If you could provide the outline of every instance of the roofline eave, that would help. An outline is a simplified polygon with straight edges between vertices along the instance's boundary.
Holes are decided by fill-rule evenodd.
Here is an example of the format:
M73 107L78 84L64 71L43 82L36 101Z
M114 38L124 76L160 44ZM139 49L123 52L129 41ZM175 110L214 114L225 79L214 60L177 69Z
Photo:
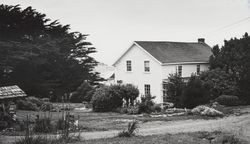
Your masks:
M145 50L145 49L135 42L133 43L137 46L143 51L156 61L158 63L161 65L164 64L155 58L155 57Z
M181 62L167 63L162 63L163 66L169 65L173 65L186 64L209 64L209 62L203 62L199 61L201 62L198 61L196 62Z
M111 65L115 67L115 66L126 53L131 49L134 44L134 42L133 42L128 49L124 50L126 51L122 53L120 57L118 57L118 59Z

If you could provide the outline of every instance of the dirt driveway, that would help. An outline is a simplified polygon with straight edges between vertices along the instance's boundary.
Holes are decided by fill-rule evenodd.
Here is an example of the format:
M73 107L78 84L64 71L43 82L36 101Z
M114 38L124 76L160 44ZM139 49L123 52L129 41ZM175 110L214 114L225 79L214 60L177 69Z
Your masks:
M168 122L164 121L156 121L144 123L140 125L139 134L144 136L147 135L155 135L168 133L172 134L185 132L189 132L206 131L211 132L216 130L233 133L242 138L250 142L250 113L248 114L244 114L240 116L229 116L221 119L205 120L195 120L173 121ZM91 132L83 133L81 134L82 138L86 139L90 139L103 138L112 137L116 136L119 131L106 131L104 132Z

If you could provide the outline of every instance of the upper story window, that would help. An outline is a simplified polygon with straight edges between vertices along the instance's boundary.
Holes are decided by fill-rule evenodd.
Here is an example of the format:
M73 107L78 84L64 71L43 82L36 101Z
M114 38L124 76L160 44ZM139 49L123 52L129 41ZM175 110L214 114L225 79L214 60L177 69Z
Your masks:
M132 64L131 60L127 60L126 63L127 72L128 71L132 71Z
M200 65L197 65L197 74L200 74Z
M150 93L150 85L148 84L146 84L144 85L145 95L149 95Z
M144 61L144 71L146 72L150 72L150 62L148 61Z
M182 66L178 66L178 75L181 76L182 76Z

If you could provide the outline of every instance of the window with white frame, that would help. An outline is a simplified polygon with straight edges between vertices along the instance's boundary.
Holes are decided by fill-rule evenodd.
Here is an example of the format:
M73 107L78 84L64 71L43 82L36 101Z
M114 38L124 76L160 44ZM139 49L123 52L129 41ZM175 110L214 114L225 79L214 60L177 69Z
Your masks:
M126 63L127 72L128 71L132 71L132 64L131 60L127 60Z
M147 95L151 94L150 89L150 85L149 84L145 84L144 87L145 91L145 95Z
M197 74L200 74L200 65L197 65Z
M144 71L146 72L150 72L150 62L148 61L144 61Z
M182 76L182 66L178 66L178 75L181 76Z

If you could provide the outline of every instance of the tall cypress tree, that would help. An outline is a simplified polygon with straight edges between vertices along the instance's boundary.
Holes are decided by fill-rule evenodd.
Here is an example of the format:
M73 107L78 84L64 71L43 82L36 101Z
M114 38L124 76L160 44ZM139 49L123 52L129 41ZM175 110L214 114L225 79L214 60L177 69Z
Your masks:
M23 9L18 5L14 6L6 5L1 4L0 7L0 86L17 84L29 94L39 96L46 96L52 90L59 95L60 95L74 91L82 82L86 80L93 84L94 84L101 79L98 74L92 71L97 62L94 58L88 55L96 52L96 50L91 43L86 41L87 36L78 32L70 32L70 26L61 24L57 21L52 21L43 14L30 7Z

